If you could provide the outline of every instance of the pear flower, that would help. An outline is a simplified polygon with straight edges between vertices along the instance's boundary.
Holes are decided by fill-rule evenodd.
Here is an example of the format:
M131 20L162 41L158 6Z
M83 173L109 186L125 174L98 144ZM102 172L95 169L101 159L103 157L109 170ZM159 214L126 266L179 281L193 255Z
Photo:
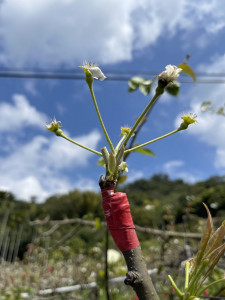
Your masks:
M47 123L45 127L43 128L45 128L52 132L55 132L56 135L58 135L63 132L62 131L60 128L61 126L62 128L61 121L56 121L56 118L55 118L49 123Z
M167 69L158 75L159 80L165 81L169 83L170 82L178 78L182 69L177 67L178 66L172 65L167 65L165 69Z
M197 119L196 121L197 116L196 114L190 113L188 114L187 114L181 117L182 120L183 118L183 121L180 126L179 129L182 130L187 129L190 124L194 124L197 123Z
M124 173L128 173L128 166L126 162L122 162L119 166L119 170L118 168L119 172Z
M86 75L86 76L90 76L90 75L95 79L100 79L98 80L102 81L107 78L106 77L101 70L97 65L96 63L84 62L84 65L82 66L81 67Z

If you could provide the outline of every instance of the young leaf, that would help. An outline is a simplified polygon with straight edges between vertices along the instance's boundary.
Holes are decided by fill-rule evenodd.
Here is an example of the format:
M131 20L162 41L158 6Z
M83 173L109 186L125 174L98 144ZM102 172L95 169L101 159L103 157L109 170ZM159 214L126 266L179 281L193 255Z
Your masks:
M133 92L137 90L137 88L133 88L129 87L128 91L129 93Z
M224 115L224 107L220 107L217 112L218 115Z
M111 175L113 175L116 169L116 159L115 155L111 152L109 155L108 164L108 169Z
M104 147L100 149L102 150L101 151L103 158L104 161L107 167L108 164L109 154L107 149L108 148Z
M222 225L216 230L209 240L208 245L207 243L206 251L205 249L206 256L210 253L215 249L219 247L221 244L224 238L225 234L225 221L223 221Z
M133 77L129 80L128 84L129 86L129 90L127 91L132 92L138 89L140 84L141 84L145 81L144 80L142 77Z
M122 162L124 155L124 151L125 149L123 144L122 146L119 150L116 156L116 167L118 167Z
M180 85L177 81L173 81L173 83L169 84L168 85L166 89L167 92L173 96L177 96L179 93L180 89Z
M150 80L144 80L139 86L139 88L140 92L144 94L146 96L150 93L151 89L151 87L152 81Z
M206 101L202 103L201 106L201 111L204 112L208 110L209 106L210 104L211 106L211 101Z
M221 246L223 247L219 247L219 251L220 250L218 254L214 257L214 259L210 265L209 269L208 270L203 279L203 281L208 277L213 270L215 266L216 266L220 259L223 255L225 252L225 243Z
M192 275L194 274L200 265L203 257L205 253L205 250L211 234L213 225L212 219L211 215L207 206L203 203L207 212L208 217L206 226L204 231L202 237L197 255L194 259L193 262L193 271Z
M97 165L102 166L104 166L105 162L103 158L102 157L97 161Z
M125 176L120 176L117 182L117 184L121 184L125 182L127 178L126 174Z
M196 81L196 77L195 73L191 67L185 62L184 62L180 64L179 63L178 68L181 68L183 72L184 73L191 77L195 83Z
M154 152L147 148L137 148L139 149L135 149L134 151L139 153L142 154L155 157L156 156ZM139 145L137 144L135 144L134 147Z
M203 294L205 290L207 290L213 286L222 282L224 282L225 284L225 278L223 278L218 280L217 280L213 282L212 282L209 284L203 287L197 294L197 296L199 296Z

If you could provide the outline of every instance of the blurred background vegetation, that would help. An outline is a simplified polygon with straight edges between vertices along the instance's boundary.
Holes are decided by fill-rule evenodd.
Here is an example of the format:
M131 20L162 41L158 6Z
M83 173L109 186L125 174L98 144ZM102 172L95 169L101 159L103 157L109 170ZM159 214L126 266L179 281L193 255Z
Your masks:
M80 290L60 295L50 294L55 299L89 299L91 294L94 299L105 299L104 288L104 265L105 229L103 212L101 206L101 194L96 192L74 190L67 194L50 196L44 203L36 203L35 198L29 203L20 199L16 199L12 193L0 190L0 221L1 285L1 299L20 299L21 293L28 292L33 298L42 299L40 295L36 296L40 290L93 282L98 283L95 289ZM153 278L162 299L176 299L173 289L170 289L166 275L171 274L179 280L183 271L182 262L191 257L197 250L200 235L204 227L206 214L202 201L208 206L213 217L215 226L218 227L225 218L225 176L216 176L194 184L187 183L180 179L172 181L166 174L156 174L147 180L141 179L129 184L120 185L120 191L127 193L134 221L143 230L137 230L147 264L149 269L158 269ZM110 285L111 299L134 299L133 291L121 283ZM126 269L123 259L120 257L109 264L109 278L125 275ZM222 260L218 266L213 276L223 277ZM218 288L210 294L225 296L225 287ZM168 231L185 233L183 237L174 235L166 235ZM110 236L109 238L109 248L117 250ZM156 229L160 232L144 232L144 228ZM190 237L192 232L197 234L195 238Z

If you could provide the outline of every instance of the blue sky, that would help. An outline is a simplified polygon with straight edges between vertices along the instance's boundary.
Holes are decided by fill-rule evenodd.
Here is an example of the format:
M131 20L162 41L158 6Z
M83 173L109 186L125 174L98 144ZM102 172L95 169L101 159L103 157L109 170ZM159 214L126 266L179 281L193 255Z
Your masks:
M127 94L128 86L126 81L110 81L110 71L137 71L136 75L146 72L158 74L163 71L167 64L178 64L183 61L187 53L191 54L190 64L196 72L213 73L225 73L225 2L220 0L204 1L172 0L168 1L146 0L97 0L93 1L51 0L3 0L0 4L0 68L21 68L71 70L82 75L82 70L77 67L85 60L97 62L105 74L109 79L102 82L94 81L94 88L99 107L108 132L114 144L118 141L121 126L127 125L132 126L135 119L143 110L149 99L138 92ZM98 150L106 144L93 105L85 80L63 80L0 78L0 189L12 191L18 198L29 201L32 196L37 196L38 202L53 194L66 192L75 188L83 190L89 189L98 191L98 178L105 171L95 164L98 157L75 146L43 129L43 125L54 117L62 122L64 132L77 141ZM156 158L148 157L133 153L128 160L129 170L129 182L143 177L148 178L155 173L167 173L172 178L182 178L189 183L205 179L213 175L223 175L225 171L225 117L200 112L201 102L211 100L217 108L225 103L225 84L203 84L183 83L179 97L175 98L166 94L159 100L138 139L140 143L155 138L176 128L181 115L186 112L195 112L198 116L198 124L167 139L157 142L149 147L156 153ZM222 78L206 77L213 80Z

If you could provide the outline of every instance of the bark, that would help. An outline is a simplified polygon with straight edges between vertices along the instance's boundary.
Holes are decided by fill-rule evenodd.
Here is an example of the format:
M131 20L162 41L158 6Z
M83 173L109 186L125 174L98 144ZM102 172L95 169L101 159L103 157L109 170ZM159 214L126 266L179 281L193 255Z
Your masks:
M134 290L138 296L139 300L159 300L159 298L157 294L151 279L147 271L147 269L142 253L141 247L139 246L135 248L127 251L122 252L126 262L128 270L125 281L123 282L127 285L130 285Z
M102 191L103 199L103 207L106 220L107 224L116 244L123 254L127 265L128 271L126 275L125 284L131 286L137 295L140 300L160 300L157 294L147 270L139 243L136 236L132 219L130 212L128 201L121 206L119 201L123 201L125 194L121 193L115 193L111 189L107 196L106 189L115 185L115 182L107 182L102 175L99 182L100 187ZM125 218L127 220L124 222Z

